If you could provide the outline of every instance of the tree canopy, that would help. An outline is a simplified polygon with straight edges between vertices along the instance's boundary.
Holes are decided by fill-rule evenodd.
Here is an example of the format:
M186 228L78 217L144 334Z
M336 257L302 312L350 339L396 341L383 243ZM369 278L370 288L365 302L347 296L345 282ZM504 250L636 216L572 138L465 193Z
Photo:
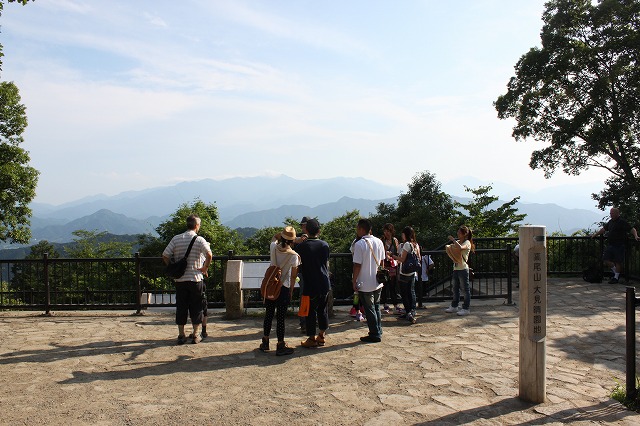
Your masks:
M400 194L397 205L381 203L377 206L377 212L371 218L375 228L376 235L381 235L384 223L393 223L398 235L405 226L412 226L415 230L418 241L421 245L431 248L445 241L447 236L452 232L453 220L456 216L453 201L450 196L441 190L441 184L432 173L425 171L415 176L408 186L407 192Z
M32 236L29 228L31 212L29 205L35 196L38 177L39 172L29 165L30 158L29 153L19 146L23 141L22 135L27 125L26 107L20 103L21 99L17 87L11 82L0 82L0 241L6 241L27 244Z
M469 203L454 202L459 215L456 219L458 225L467 224L473 231L474 237L499 237L508 235L517 232L519 225L525 218L527 214L518 214L517 210L514 206L520 197L517 197L494 208L492 208L499 199L498 196L490 195L493 186L488 185L475 188L470 188L465 186L465 191L473 194L473 198Z
M552 0L546 3L541 34L541 47L532 48L520 58L515 67L515 76L509 80L507 93L498 98L494 104L500 119L515 118L516 123L512 133L516 140L532 139L545 143L545 147L534 151L529 164L532 169L543 169L547 178L559 169L568 174L576 175L591 167L603 168L612 173L602 193L592 195L601 208L611 204L637 203L640 192L640 151L637 143L640 132L640 69L638 62L640 54L640 0L601 0L596 3L591 0Z
M169 219L162 223L155 229L160 238L155 238L148 236L143 236L140 242L141 247L139 252L144 256L159 256L174 235L182 233L186 231L186 218L191 214L195 214L199 216L201 220L201 226L199 231L199 235L203 236L210 244L213 255L225 255L231 250L238 253L239 248L242 252L243 244L242 239L238 233L221 224L217 208L214 203L206 203L200 200L196 200L190 204L186 203L179 206Z

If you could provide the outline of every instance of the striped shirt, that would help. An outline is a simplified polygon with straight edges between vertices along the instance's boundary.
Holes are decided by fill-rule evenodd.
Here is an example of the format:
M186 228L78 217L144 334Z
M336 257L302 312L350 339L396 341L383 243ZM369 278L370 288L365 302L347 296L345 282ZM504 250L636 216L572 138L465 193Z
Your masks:
M210 244L202 237L198 236L187 259L187 266L184 276L174 280L176 282L199 282L203 280L203 274L196 269L203 267L206 257L206 253L211 254ZM189 230L181 234L174 236L163 252L163 255L174 261L181 259L185 254L192 239L196 234L194 230Z

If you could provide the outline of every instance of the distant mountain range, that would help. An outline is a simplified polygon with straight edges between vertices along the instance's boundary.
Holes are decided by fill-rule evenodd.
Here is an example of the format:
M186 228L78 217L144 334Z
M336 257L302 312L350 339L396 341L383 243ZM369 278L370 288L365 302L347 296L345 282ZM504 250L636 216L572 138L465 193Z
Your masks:
M316 180L298 180L283 176L273 177L237 178L222 180L207 180L181 183L177 185L123 193L115 196L96 196L57 206L36 203L32 205L33 212L32 227L33 243L43 240L58 243L72 241L72 232L80 229L102 231L117 235L150 233L155 235L155 228L183 203L189 203L196 199L216 203L223 224L233 229L250 227L257 228L282 225L286 217L292 217L299 220L303 216L317 216L322 223L357 208L364 217L374 213L379 202L394 203L402 189L359 178L339 178ZM528 214L524 223L545 225L549 232L561 231L568 234L583 228L595 228L595 223L601 221L605 213L584 209L568 209L555 204L544 204L520 202L516 206L520 213ZM466 197L453 197L458 200L467 201ZM1 248L16 247L5 245Z

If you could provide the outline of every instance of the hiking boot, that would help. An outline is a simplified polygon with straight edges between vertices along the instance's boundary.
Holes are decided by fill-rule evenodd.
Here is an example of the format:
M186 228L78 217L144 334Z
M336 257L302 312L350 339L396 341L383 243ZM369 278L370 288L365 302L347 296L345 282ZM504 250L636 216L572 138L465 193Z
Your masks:
M406 315L406 319L413 324L415 324L417 321L414 315L410 313Z
M365 343L377 343L381 342L381 339L382 338L369 335L359 338L361 339L359 340Z
M444 311L447 313L456 313L461 309L458 307L450 306Z
M302 342L301 341L301 346L306 348L310 348L317 347L318 345L318 343L314 337L308 337L308 339Z
M290 355L294 353L294 349L290 347L287 346L286 342L282 341L277 343L276 354L277 356Z
M270 350L269 343L269 339L263 336L261 344L259 346L259 350L264 351L262 352L268 351Z
M320 346L325 346L325 336L321 335L317 335L315 339L319 347Z

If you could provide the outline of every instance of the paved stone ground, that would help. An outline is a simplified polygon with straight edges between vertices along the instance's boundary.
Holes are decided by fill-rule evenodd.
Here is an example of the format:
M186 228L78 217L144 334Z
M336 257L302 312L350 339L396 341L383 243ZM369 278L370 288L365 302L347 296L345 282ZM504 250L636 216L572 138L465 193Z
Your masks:
M640 424L640 415L627 410L609 397L616 380L624 381L624 286L550 279L547 349L547 403L535 405L518 400L518 309L499 300L473 301L471 315L465 318L443 313L444 305L431 304L420 312L419 323L412 326L390 315L384 318L384 341L379 344L361 344L358 338L366 333L366 324L352 321L344 307L336 311L326 348L310 349L297 347L294 356L281 357L257 351L263 318L253 315L238 321L225 321L219 311L211 317L210 337L198 345L174 346L175 330L172 311L153 311L140 318L128 312L58 312L52 317L43 317L31 312L0 312L0 424L184 425L189 424L314 424L348 425L431 424L454 425L470 423L479 425L526 424ZM287 341L298 346L301 339L296 317L288 320Z

